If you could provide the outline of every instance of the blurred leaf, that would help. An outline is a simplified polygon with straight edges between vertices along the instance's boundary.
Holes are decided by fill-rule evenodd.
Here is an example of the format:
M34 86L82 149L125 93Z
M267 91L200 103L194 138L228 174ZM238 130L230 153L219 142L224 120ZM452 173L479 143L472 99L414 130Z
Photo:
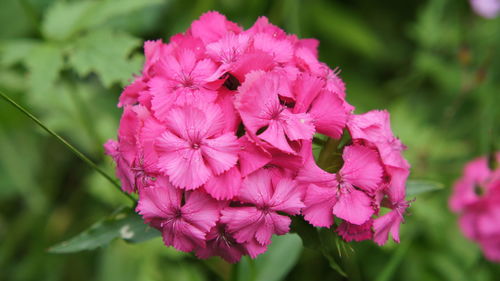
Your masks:
M405 242L402 243L394 252L384 268L378 275L375 281L390 281L395 273L399 265L400 265L407 253L410 248L413 237L411 234L411 236L407 236Z
M104 29L95 32L89 33L75 41L73 52L70 56L70 62L76 70L82 76L86 76L92 72L97 73L105 86L109 87L115 82L124 82L132 78L132 74L138 72L141 66L141 59L137 57L130 59L128 57L132 50L140 45L140 40L124 33Z
M7 67L19 62L25 60L34 47L35 47L41 43L35 40L27 39L16 39L14 40L5 41L0 44L0 50L1 54L0 59L0 64Z
M62 50L57 46L49 44L42 44L32 49L32 50L26 59L27 66L29 71L29 80L31 96L32 99L43 99L43 97L50 89L58 78L63 65Z
M335 4L330 1L311 1L312 12L315 16L313 18L316 28L328 37L336 44L341 44L348 48L351 48L353 51L370 58L376 58L380 56L383 50L383 44L375 31L371 26L367 25L352 12L338 4Z
M162 3L162 0L105 0L103 1L59 2L57 2L51 7L45 16L42 26L42 32L48 38L58 40L68 39L77 32L90 28L97 27L101 27L104 23L112 18L155 4Z
M407 197L414 196L423 193L440 190L444 188L444 185L440 183L431 181L423 180L408 180L406 185L407 189Z
M69 2L58 1L49 8L42 23L42 33L47 38L57 40L63 40L69 37L79 29L82 18L97 2L91 1Z
M165 0L143 0L139 1L135 0L104 0L106 1L101 1L91 9L91 10L82 21L82 27L89 28L98 27L112 18L132 12L146 7L155 4L165 3Z
M115 238L121 238L129 242L135 243L145 241L160 235L160 233L156 229L152 228L145 224L141 217L129 208L125 208L124 210L94 224L88 229L67 241L65 241L50 248L48 252L55 253L69 253L95 249L106 245Z
M269 246L268 251L261 255L257 259L253 260L245 258L240 261L241 270L239 271L238 280L241 281L276 281L283 280L296 263L300 255L302 247L302 244L298 235L294 234L287 234L282 236L275 236L272 238L272 242Z

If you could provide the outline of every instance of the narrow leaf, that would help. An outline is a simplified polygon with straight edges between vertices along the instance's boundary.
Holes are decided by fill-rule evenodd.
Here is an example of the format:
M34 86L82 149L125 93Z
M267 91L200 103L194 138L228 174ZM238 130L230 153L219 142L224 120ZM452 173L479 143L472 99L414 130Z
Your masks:
M326 258L329 262L330 267L336 271L341 275L347 278L347 275L340 265L339 262L342 254L346 254L343 249L341 249L338 235L333 232L333 230L325 228L321 228L318 232L321 243L321 251Z
M152 228L145 224L141 217L129 208L124 208L123 210L109 217L97 222L88 229L68 240L58 244L50 248L48 252L55 253L68 253L77 252L85 250L92 250L106 245L115 238L120 238L133 243L145 241L155 237L160 236L160 232L153 228Z
M407 191L406 193L407 197L414 196L423 193L440 190L444 188L444 185L440 183L426 180L408 180L407 183Z

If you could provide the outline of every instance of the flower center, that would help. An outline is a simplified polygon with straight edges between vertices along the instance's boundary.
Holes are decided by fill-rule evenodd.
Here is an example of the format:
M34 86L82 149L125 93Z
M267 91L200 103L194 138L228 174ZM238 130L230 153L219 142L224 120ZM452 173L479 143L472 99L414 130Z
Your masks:
M177 219L181 218L182 216L182 211L179 207L179 209L176 209L174 214L174 218Z

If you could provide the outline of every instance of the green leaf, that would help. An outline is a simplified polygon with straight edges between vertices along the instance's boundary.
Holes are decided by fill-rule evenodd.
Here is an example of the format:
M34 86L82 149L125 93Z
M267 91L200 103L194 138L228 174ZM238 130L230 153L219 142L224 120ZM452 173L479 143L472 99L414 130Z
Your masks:
M12 65L23 61L27 58L29 54L33 49L41 43L39 41L28 39L16 39L14 40L5 41L0 44L0 64L7 67L12 66Z
M96 223L86 230L71 239L58 244L50 248L48 252L55 253L69 253L95 249L106 245L115 238L120 238L133 243L145 241L155 237L160 236L160 232L153 228L152 228L145 224L141 217L129 208L125 208L122 210L115 214Z
M342 5L336 4L332 1L312 1L310 6L314 15L312 20L316 29L330 38L335 38L335 44L341 44L355 52L370 58L376 58L382 54L383 50L383 44L377 33L372 26L367 25L352 11L343 7Z
M417 195L423 193L440 190L444 188L444 185L440 183L435 182L426 180L409 180L408 179L406 187L407 185L406 196L408 197Z
M324 256L328 259L330 267L336 271L343 276L347 278L347 275L340 265L340 259L343 254L347 256L346 246L343 241L341 241L337 234L333 232L333 230L325 228L318 229L319 237L321 244L321 249L320 249Z
M132 74L137 73L140 69L142 61L141 57L128 58L131 51L140 45L140 40L127 34L104 29L98 31L89 33L76 41L69 59L70 63L81 76L86 76L92 72L98 74L104 85L109 87L116 82L125 82L133 77Z
M295 234L288 234L283 236L274 236L271 244L266 252L254 260L247 258L243 258L240 263L241 268L238 275L238 281L276 281L283 280L296 263L301 253L302 245L299 236Z
M121 16L139 9L155 4L162 3L162 0L106 0L102 1L57 2L49 8L42 24L42 32L46 38L57 40L64 40L70 38L78 32L91 28L98 27L102 28L102 24L114 17Z
M321 250L321 245L317 229L313 226L307 222L300 216L292 216L291 233L297 233L300 237L302 241L303 246L315 250Z
M62 50L57 46L46 43L33 48L26 60L29 73L29 83L31 95L31 101L44 99L45 95L53 86L56 81L59 77L59 74L64 64Z
M68 38L80 29L81 22L84 15L90 11L92 7L96 5L97 2L91 1L69 2L56 1L48 10L41 25L42 34L47 38L55 40L63 40Z
M411 235L407 236L406 240L396 249L389 260L386 265L381 272L377 275L376 281L388 281L392 280L395 273L399 266L402 262L407 254L410 248L413 237L413 232Z
M135 0L109 0L105 1L101 1L99 4L92 8L92 10L82 21L82 28L89 28L100 27L104 23L113 18L130 13L134 11L139 10L152 5L157 4L164 3L164 0L143 0L139 1Z

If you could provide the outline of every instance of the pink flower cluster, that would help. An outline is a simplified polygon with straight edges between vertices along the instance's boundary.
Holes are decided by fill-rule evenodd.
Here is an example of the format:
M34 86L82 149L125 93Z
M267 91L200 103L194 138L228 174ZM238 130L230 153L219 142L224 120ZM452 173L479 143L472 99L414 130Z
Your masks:
M493 261L500 262L500 167L492 171L488 166L488 161L486 157L482 157L472 161L465 166L462 178L456 181L454 187L454 191L450 199L449 203L452 210L460 214L459 224L466 237L479 243L486 257ZM500 152L496 154L496 164L500 163Z
M119 105L125 109L120 122L118 141L110 140L105 144L106 152L114 158L123 190L140 194L137 210L148 223L162 232L165 244L187 252L194 251L200 259L218 255L230 262L237 262L243 254L255 257L266 250L273 234L282 235L290 231L291 215L301 215L315 227L330 227L336 225L334 217L339 218L336 230L346 241L372 239L379 244L384 244L390 235L399 242L399 227L408 204L405 200L405 183L410 167L400 153L405 147L392 135L387 111L374 111L361 115L353 115L354 107L346 102L344 84L334 71L317 59L318 40L299 39L294 35L289 35L262 17L247 31L215 12L208 12L192 23L187 32L173 36L167 45L159 41L147 41L144 45L146 60L142 74L122 92ZM343 150L341 170L335 173L326 172L317 166L312 154L312 141L315 134L322 134L334 139L339 139L348 131L352 139ZM390 209L385 215L379 215L382 206Z

